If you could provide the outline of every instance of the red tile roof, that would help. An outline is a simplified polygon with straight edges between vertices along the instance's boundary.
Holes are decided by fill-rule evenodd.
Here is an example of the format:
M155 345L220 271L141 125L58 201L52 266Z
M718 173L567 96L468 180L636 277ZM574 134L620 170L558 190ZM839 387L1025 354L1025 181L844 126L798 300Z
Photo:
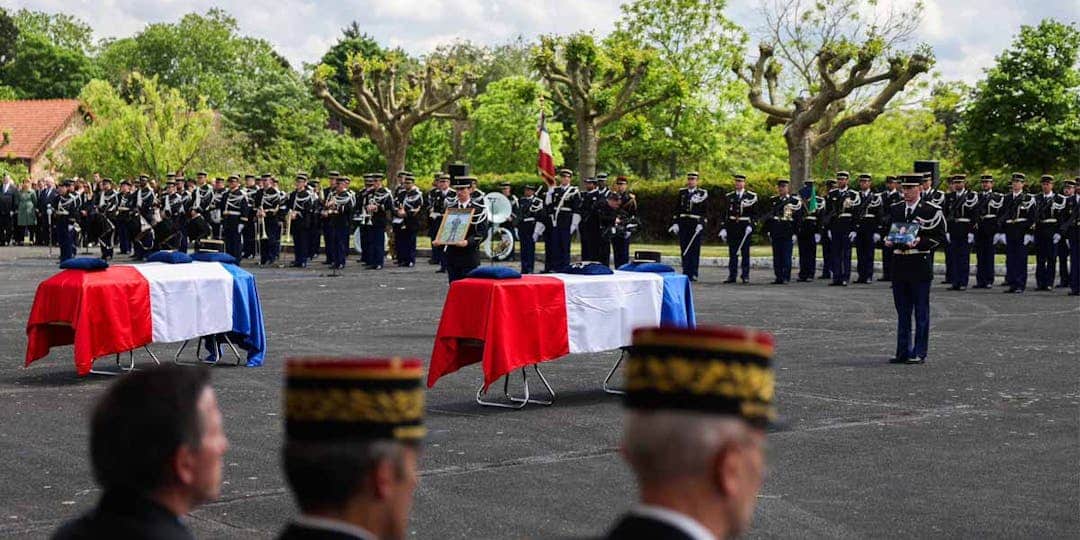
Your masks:
M0 156L12 155L16 158L31 159L38 157L47 147L49 142L63 129L73 115L79 112L80 104L78 100L70 99L54 99L50 100L32 100L0 101L0 132L9 132L9 143L0 147Z

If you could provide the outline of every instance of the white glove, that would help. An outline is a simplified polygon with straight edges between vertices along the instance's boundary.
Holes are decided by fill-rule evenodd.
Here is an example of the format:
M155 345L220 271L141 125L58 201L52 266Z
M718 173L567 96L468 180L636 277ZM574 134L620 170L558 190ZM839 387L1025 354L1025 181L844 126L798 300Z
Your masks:
M721 229L719 236L722 240L726 242L727 240L727 233L726 229Z
M628 231L624 233L624 239L628 239L627 240L631 237L631 232Z
M951 235L950 233L946 233L945 236L946 242L949 243L951 242Z
M831 242L832 238L832 235L831 230L828 230L827 233L827 237Z
M1024 234L1023 243L1025 246L1031 244L1034 240L1034 239L1033 235L1029 234L1025 235Z
M748 225L747 225L745 229L745 233L743 234L750 234L752 230L752 226Z
M673 224L668 230L671 234L676 235L679 233L679 228L678 224Z
M821 241L821 237L820 233L815 233L814 235L814 239L815 243L820 243Z
M881 239L881 237L879 233L874 233L873 236L873 242L876 243L880 241Z
M703 225L699 224L698 224L695 229L695 234L696 234L700 233L703 229Z
M855 240L856 236L856 232L850 232L848 236L849 240L849 242L853 242Z
M572 235L577 231L582 217L578 214L572 214L572 220L571 224L570 233Z
M538 242L540 237L542 234L539 230L535 230L532 236L532 239L534 243Z
M797 243L797 235L792 235L791 239L793 243Z
M999 245L1003 245L1006 243L1006 239L1004 234L1002 233L998 233L994 235L993 240L994 243Z
M532 236L534 243L538 241L545 231L545 227L543 223L537 223L534 229L534 232Z
M51 208L47 208L47 213L51 215L53 213L53 209L50 207Z
M1060 243L1061 237L1062 236L1058 233L1055 233L1053 236L1053 243L1056 244Z
M974 243L974 234L972 233L968 233L967 236L967 241L969 244Z
M242 233L242 232L244 229L244 225L242 224L241 223L238 227L238 233Z

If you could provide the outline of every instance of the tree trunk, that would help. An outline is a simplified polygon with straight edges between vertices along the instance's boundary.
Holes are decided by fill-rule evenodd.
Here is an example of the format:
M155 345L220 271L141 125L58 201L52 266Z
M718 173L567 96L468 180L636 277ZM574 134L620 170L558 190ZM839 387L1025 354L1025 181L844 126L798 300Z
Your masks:
M810 137L807 131L789 131L785 135L789 157L789 170L792 193L797 193L810 177L812 155L810 145Z
M390 139L388 146L383 153L386 160L387 170L386 174L388 187L396 188L398 184L398 180L396 176L399 171L405 170L405 166L408 146L407 140L400 140Z
M598 140L595 125L591 120L580 120L576 122L578 130L577 148L578 152L578 171L576 171L581 179L594 177L596 172L598 148Z
M465 119L460 119L456 118L451 121L452 125L451 140L451 150L452 158L451 162L461 162L465 161L464 150L464 133L469 127L469 121Z

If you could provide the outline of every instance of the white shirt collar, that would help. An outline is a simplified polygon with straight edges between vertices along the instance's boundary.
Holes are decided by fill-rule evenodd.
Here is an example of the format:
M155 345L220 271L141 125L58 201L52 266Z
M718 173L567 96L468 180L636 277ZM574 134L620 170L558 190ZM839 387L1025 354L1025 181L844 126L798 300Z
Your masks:
M363 528L344 521L328 518L305 515L300 515L293 520L294 523L308 528L332 531L355 537L362 540L378 540L376 536L369 531Z
M638 505L631 510L631 513L639 517L644 517L662 522L681 531L694 540L716 540L716 537L707 529L697 521L687 515L662 507L650 505Z

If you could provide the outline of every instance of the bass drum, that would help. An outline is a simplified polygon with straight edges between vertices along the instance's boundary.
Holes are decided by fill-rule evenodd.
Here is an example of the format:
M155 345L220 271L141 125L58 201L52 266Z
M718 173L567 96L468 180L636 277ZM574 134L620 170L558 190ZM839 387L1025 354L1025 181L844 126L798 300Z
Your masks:
M489 228L487 237L482 244L482 247L486 256L495 261L504 261L508 260L514 255L515 247L515 241L511 230L500 227Z

